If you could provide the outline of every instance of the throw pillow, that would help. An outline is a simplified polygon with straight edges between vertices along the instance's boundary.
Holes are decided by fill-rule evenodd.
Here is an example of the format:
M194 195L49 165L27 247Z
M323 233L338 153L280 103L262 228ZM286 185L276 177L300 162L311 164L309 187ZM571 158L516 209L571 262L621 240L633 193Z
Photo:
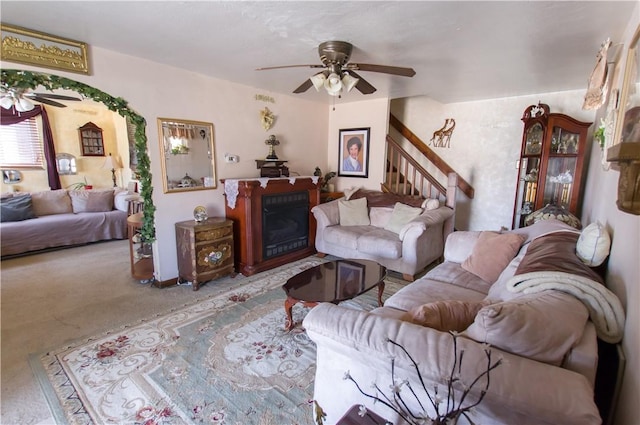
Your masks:
M21 221L29 219L36 218L36 216L33 211L31 195L22 195L5 198L0 199L0 222L6 222Z
M72 190L68 192L70 195L74 213L91 212L107 212L113 210L114 200L113 190Z
M522 235L513 233L507 233L501 234L496 232L484 231L480 234L471 254L462 264L462 268L476 275L486 282L490 283L494 283L513 258L515 257L526 238Z
M598 222L596 222L589 225L582 230L576 245L576 252L579 258L586 264L591 267L596 267L602 264L605 260L609 253L611 241L609 234L604 226Z
M366 197L354 200L339 200L338 205L339 209L340 221L340 226L370 225L370 221L368 213L367 202Z
M440 207L440 203L438 199L425 199L421 205L421 209L422 208L426 210L432 210L436 209Z
M453 300L433 302L417 306L412 308L403 315L400 319L444 332L451 331L462 332L473 323L476 315L480 309L487 305L487 302L477 302Z
M393 208L387 207L371 207L369 212L370 224L373 226L380 228L384 228L390 220L392 212L393 212Z
M354 193L356 193L359 189L360 188L353 187L352 188L346 189L345 188L343 192L346 200L350 200L350 199Z
M397 202L395 205L389 221L384 228L385 229L399 234L403 227L411 221L416 218L422 214L422 209L414 207Z
M31 194L32 198L34 213L39 216L68 213L72 213L73 211L70 195L69 197L66 189L60 189L56 190L35 192Z
M539 361L555 365L561 364L567 352L581 339L589 314L583 303L571 295L555 290L549 290L541 293L529 294L513 300L492 304L481 309L477 314L473 323L462 334L479 342L484 342L508 352Z

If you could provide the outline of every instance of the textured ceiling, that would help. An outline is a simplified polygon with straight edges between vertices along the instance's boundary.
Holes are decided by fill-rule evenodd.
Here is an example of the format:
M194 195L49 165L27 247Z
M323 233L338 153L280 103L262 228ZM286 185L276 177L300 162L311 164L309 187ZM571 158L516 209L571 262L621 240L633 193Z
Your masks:
M425 95L444 103L465 101L586 88L601 43L610 36L614 52L637 2L593 1L460 2L418 1L371 2L351 1L332 2L158 1L82 1L1 1L0 10L2 23L20 26L80 41L103 48L258 88L262 91L289 94L317 70L304 67L256 72L259 67L298 64L319 64L317 45L326 40L345 40L354 45L351 62L413 67L417 74L412 78L360 71L363 77L379 90L367 97L355 90L343 96L342 102L359 101L369 98ZM331 102L331 97L312 88L299 96L310 100Z

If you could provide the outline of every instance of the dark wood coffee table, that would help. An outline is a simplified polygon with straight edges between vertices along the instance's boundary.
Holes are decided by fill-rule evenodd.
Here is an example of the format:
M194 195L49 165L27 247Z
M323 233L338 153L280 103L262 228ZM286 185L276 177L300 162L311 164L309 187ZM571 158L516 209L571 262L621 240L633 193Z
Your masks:
M386 268L374 261L345 259L328 262L306 270L290 278L282 287L287 296L284 305L287 317L285 325L286 330L291 330L295 325L292 318L292 309L295 304L300 303L307 307L313 307L322 302L329 302L337 304L342 301L349 300L378 286L378 305L383 306L382 297L384 289L384 279L386 275Z

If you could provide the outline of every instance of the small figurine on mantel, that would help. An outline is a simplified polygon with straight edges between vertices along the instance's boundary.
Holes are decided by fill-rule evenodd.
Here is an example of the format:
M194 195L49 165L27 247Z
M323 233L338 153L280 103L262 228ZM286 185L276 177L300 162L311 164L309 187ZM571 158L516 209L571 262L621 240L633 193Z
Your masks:
M278 158L276 154L275 153L274 146L276 146L280 144L279 140L277 139L276 139L275 135L270 135L268 139L264 141L267 146L268 144L270 148L268 156L265 158L268 160L277 160Z

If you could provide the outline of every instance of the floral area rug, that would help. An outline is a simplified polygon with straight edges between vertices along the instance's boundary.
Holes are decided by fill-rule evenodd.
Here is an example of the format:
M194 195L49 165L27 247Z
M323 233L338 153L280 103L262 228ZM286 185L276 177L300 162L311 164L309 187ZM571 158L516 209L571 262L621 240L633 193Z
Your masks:
M293 306L293 317L298 326L289 332L285 331L284 292L280 287L293 275L326 261L315 256L251 277L240 277L246 284L141 323L53 351L39 357L40 380L57 417L71 424L235 424L283 425L313 423L313 404L312 399L316 352L314 344L299 325L308 310L300 305ZM371 309L376 306L374 290L344 304L350 308ZM399 289L402 285L393 279L386 282L385 297Z

